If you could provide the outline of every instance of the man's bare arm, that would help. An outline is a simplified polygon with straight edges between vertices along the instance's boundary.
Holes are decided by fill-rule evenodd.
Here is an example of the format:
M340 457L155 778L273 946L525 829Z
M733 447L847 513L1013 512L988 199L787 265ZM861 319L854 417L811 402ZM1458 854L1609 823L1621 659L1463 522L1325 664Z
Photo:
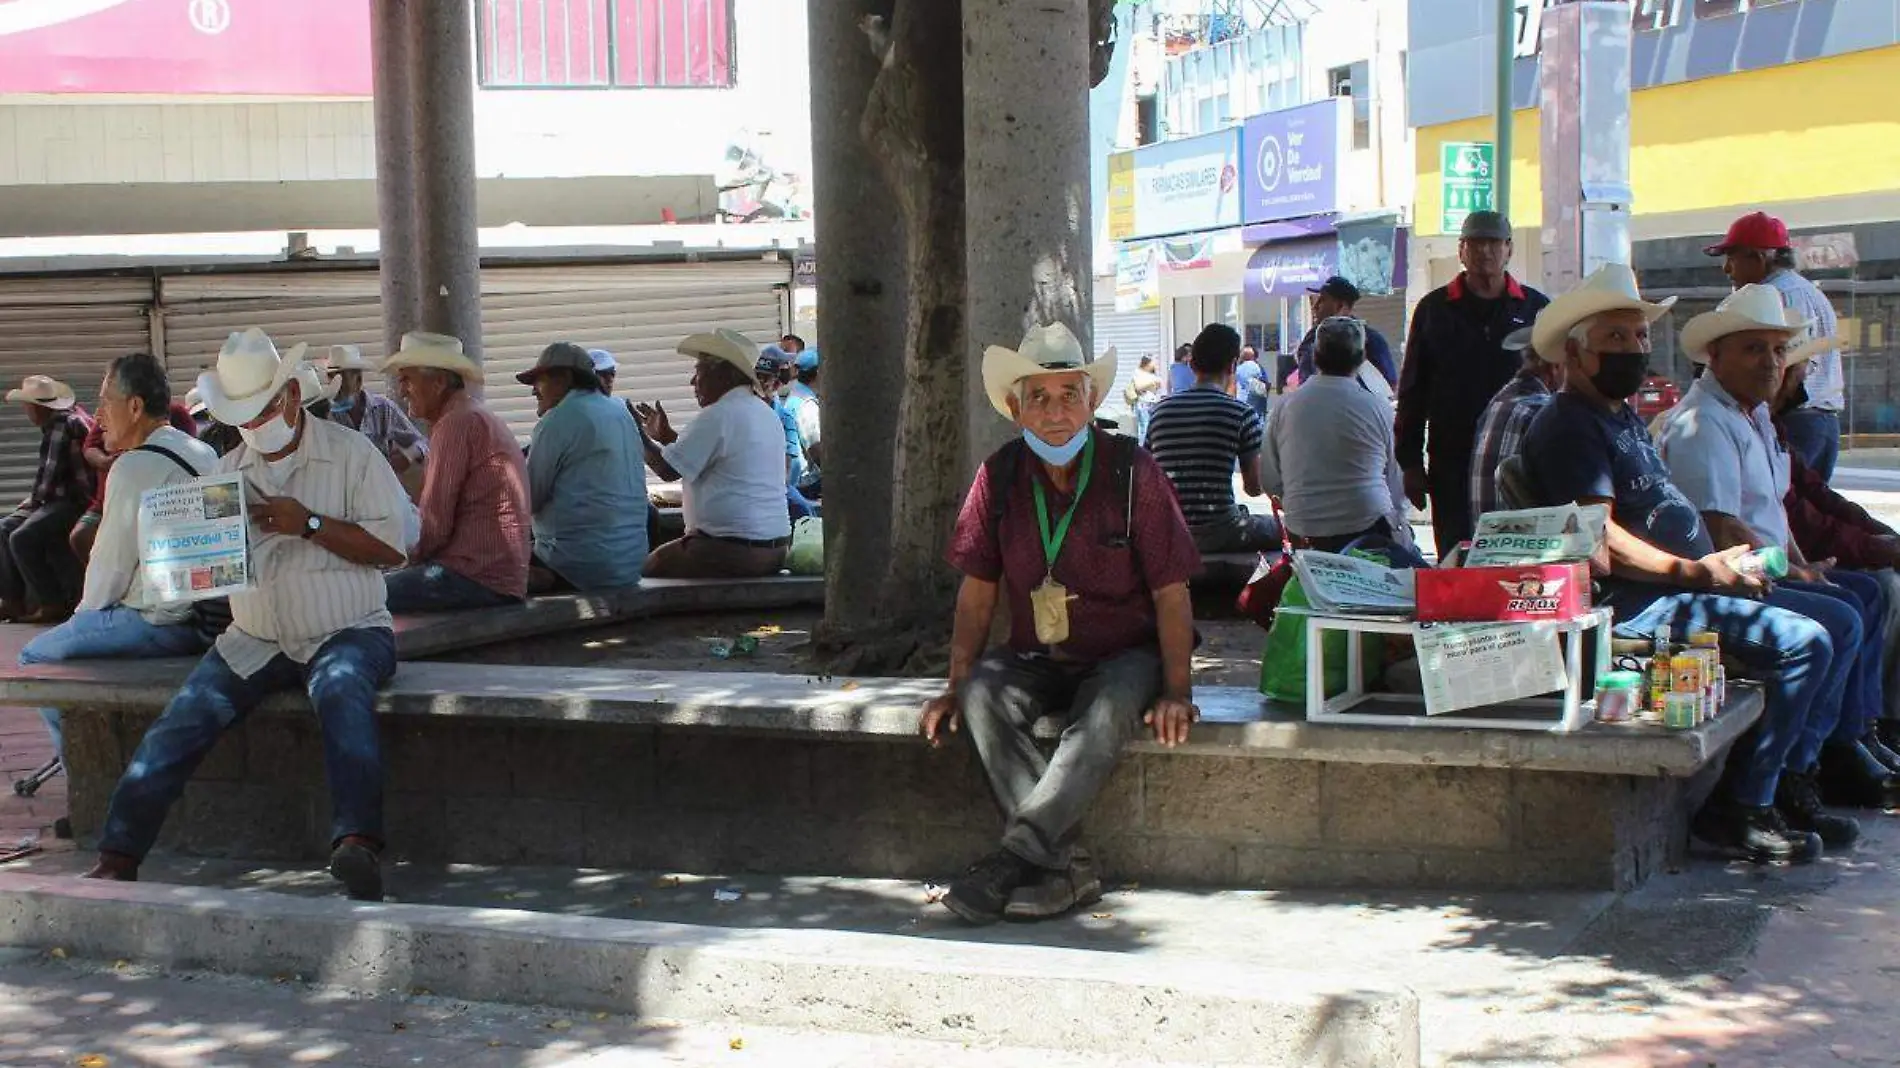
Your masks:
M945 692L927 703L923 712L921 726L924 737L934 746L942 744L944 730L954 732L959 730L961 690L981 655L989 634L998 598L998 584L965 576L960 586L954 615L949 674Z

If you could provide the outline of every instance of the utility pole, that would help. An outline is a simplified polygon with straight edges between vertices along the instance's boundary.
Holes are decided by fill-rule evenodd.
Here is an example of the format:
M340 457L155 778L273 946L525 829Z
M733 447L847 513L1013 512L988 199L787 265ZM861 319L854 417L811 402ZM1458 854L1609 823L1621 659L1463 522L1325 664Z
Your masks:
M1516 0L1497 0L1496 65L1496 118L1493 189L1493 209L1509 217L1510 213L1510 179L1512 160L1513 120L1513 81L1516 41ZM1535 5L1543 0L1527 0Z

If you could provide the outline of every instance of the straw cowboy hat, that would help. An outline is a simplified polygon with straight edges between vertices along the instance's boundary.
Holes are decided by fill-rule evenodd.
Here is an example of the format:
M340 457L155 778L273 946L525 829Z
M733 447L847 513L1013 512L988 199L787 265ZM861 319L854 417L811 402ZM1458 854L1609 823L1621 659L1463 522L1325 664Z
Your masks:
M1710 346L1721 338L1744 331L1772 331L1781 333L1790 339L1806 331L1811 324L1798 311L1785 307L1778 289L1765 284L1750 284L1739 288L1710 311L1691 318L1680 333L1680 344L1693 362L1708 363ZM1786 361L1789 366L1798 363L1839 344L1833 337L1807 340L1791 348Z
M1653 304L1641 298L1633 270L1628 265L1609 263L1600 267L1578 286L1555 299L1537 314L1531 335L1531 347L1546 362L1561 363L1565 356L1565 338L1578 323L1603 312L1629 310L1640 311L1651 324L1664 315L1675 302L1674 296Z
M469 384L481 384L485 382L484 370L466 354L462 341L456 337L420 331L413 331L403 335L398 351L383 362L381 369L386 375L402 368L429 368L453 372L461 376Z
M300 342L286 355L280 355L274 343L264 331L254 327L230 334L219 353L214 368L201 374L197 381L198 392L215 420L226 425L240 426L257 418L292 378L308 346Z
M72 408L76 401L74 392L67 384L47 376L31 375L23 380L21 387L9 391L6 396L8 402L32 404L51 409L63 411Z
M1105 397L1116 375L1117 351L1112 347L1096 360L1088 361L1080 342L1065 324L1057 322L1030 328L1018 349L1013 350L1000 346L986 347L982 364L982 374L986 392L996 410L1007 418L1016 418L1007 405L1011 390L1022 379L1040 375L1078 371L1086 372L1091 378L1098 397Z
M301 406L307 408L321 401L333 400L340 387L340 380L335 377L326 376L319 365L307 361L299 364L294 372L294 376L299 384L301 395Z
M726 327L711 332L689 335L678 344L676 352L683 355L718 359L742 370L748 379L754 376L759 354L758 345L742 334Z
M330 376L346 371L368 372L374 368L364 356L360 346L353 344L335 344L313 351L312 356Z

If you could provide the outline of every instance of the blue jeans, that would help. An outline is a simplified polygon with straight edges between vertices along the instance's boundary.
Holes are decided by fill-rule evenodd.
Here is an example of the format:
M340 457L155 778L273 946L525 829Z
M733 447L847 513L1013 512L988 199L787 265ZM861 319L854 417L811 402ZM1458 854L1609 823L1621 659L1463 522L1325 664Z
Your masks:
M520 603L520 599L503 594L438 563L424 563L389 572L386 576L388 610L394 613L427 613L491 607Z
M21 666L89 659L156 658L202 654L207 644L194 624L153 625L136 611L119 604L102 610L82 610L66 622L38 634L23 648L18 658ZM44 708L39 711L48 728L56 754L63 758L63 737L58 709Z
M376 691L393 675L396 664L394 634L387 628L345 630L333 635L305 665L280 654L248 679L235 674L215 648L205 655L157 721L148 729L112 795L99 849L141 860L151 849L170 806L179 798L196 767L227 729L239 722L272 692L304 688L319 719L333 811L332 841L355 834L383 842L383 769L375 707Z
M1709 630L1720 634L1723 650L1764 675L1765 708L1751 740L1730 758L1731 787L1736 803L1757 807L1771 806L1783 767L1805 772L1816 764L1822 743L1836 727L1853 658L1850 651L1837 656L1835 636L1850 637L1860 631L1856 613L1838 601L1777 585L1764 600L1688 591L1665 586L1615 580L1604 583L1602 603L1614 609L1619 637L1649 638L1666 625L1679 643L1688 631Z
M1840 421L1838 413L1814 408L1801 408L1783 417L1782 421L1790 449L1803 464L1830 481L1838 459L1840 440Z
M1842 713L1831 740L1847 742L1859 740L1872 730L1885 705L1882 669L1887 598L1879 580L1870 575L1844 570L1829 571L1832 587L1797 583L1795 588L1834 597L1857 612L1862 641L1855 647L1853 664L1843 699Z

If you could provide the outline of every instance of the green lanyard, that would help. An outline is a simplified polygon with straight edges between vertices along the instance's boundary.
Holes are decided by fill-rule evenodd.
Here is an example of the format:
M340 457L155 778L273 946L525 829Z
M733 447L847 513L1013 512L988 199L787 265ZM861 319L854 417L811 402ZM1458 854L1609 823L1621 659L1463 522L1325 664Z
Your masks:
M1051 535L1046 497L1041 481L1031 478L1041 539L1047 567L1051 575L1055 563L1080 501L1089 484L1095 440L1094 435L1085 428L1082 432L1089 434L1081 456L1082 469L1074 496L1067 510Z

